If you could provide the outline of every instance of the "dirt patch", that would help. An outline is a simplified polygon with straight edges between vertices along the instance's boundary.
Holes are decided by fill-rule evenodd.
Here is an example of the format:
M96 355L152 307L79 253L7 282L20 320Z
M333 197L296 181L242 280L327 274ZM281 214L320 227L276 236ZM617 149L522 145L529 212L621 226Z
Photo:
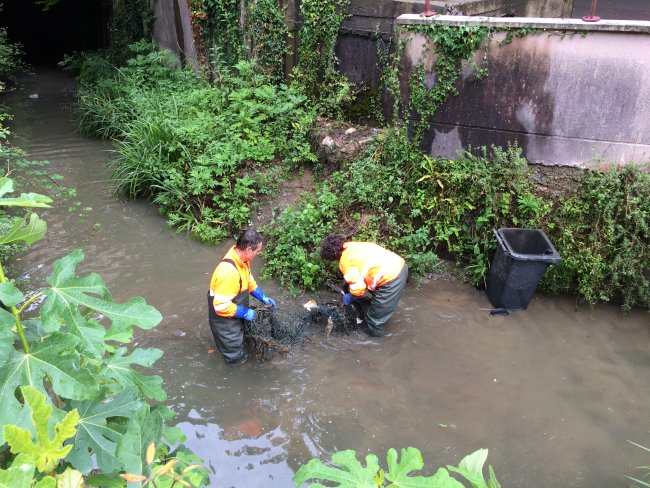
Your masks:
M320 161L324 166L325 175L338 170L343 162L353 160L367 148L375 137L381 133L380 129L324 119L319 119L311 137L312 146Z
M340 168L341 164L354 159L370 145L372 138L380 133L379 129L319 118L310 137L312 148L319 160L318 171L320 177L326 177ZM253 218L253 223L255 227L267 224L284 209L297 203L303 193L309 193L313 191L315 176L311 165L296 166L289 176L272 195L260 197L260 204Z
M529 178L532 183L536 186L536 192L545 197L555 200L576 195L586 170L580 168L564 166L551 166L533 165L531 174Z
M260 198L259 206L256 210L252 219L254 227L258 227L270 223L273 218L281 213L286 208L297 203L303 193L309 193L313 190L314 182L314 178L313 173L310 167L296 167L288 178L280 184L279 188L270 195Z

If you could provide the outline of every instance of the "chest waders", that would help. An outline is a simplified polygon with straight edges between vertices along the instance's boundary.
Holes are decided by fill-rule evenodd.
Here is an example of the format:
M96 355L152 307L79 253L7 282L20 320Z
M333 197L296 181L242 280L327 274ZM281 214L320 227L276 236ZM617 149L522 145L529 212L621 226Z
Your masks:
M222 354L228 363L235 363L242 359L246 354L243 345L243 319L235 318L227 318L220 316L214 311L213 298L208 290L208 307L209 325L215 341L217 348ZM249 306L249 300L248 283L245 289L242 289L241 274L239 278L240 284L240 292L232 301L237 305L247 307ZM233 265L237 269L233 261L229 259L225 259L221 262L227 262Z
M390 282L377 288L374 292L370 292L372 297L370 305L367 311L365 320L368 327L368 333L375 337L382 337L385 335L384 326L389 320L395 312L408 277L408 268L405 263L398 276Z

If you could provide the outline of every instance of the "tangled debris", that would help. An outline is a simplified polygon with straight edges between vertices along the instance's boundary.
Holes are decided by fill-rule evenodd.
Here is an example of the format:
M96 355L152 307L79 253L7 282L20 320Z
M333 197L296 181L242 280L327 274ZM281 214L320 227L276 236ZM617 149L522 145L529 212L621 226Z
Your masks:
M353 330L360 328L363 322L363 308L360 304L346 305L330 302L319 305L313 299L303 305L304 310L300 311L273 310L266 307L257 308L257 314L255 320L245 323L244 336L246 344L253 355L262 359L267 359L275 353L285 354L289 352L294 344L303 344L313 330L322 330L328 338L332 332L339 333L348 333Z

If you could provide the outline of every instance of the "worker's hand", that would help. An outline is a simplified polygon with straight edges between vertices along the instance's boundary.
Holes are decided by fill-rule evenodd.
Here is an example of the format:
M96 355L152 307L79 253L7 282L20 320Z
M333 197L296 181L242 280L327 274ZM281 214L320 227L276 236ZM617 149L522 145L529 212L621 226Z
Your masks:
M243 319L249 321L253 321L256 317L257 314L255 310L249 308L243 317Z
M252 293L251 291L251 295L259 300L264 304L267 305L271 305L274 310L276 309L276 303L273 299L266 296L260 287L257 287Z
M350 293L345 293L342 297L342 301L344 305L348 305L356 298Z
M265 305L269 305L271 306L273 310L275 310L277 306L275 300L271 298L264 295L262 299L262 301Z

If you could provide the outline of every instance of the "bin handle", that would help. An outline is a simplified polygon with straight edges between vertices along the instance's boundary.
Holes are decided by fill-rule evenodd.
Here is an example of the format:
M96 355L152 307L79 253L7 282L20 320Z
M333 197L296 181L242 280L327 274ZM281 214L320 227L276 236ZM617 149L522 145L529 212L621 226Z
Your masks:
M497 229L493 229L493 232L497 240L501 247L501 248L505 255L510 256L509 248L504 241L499 233Z

